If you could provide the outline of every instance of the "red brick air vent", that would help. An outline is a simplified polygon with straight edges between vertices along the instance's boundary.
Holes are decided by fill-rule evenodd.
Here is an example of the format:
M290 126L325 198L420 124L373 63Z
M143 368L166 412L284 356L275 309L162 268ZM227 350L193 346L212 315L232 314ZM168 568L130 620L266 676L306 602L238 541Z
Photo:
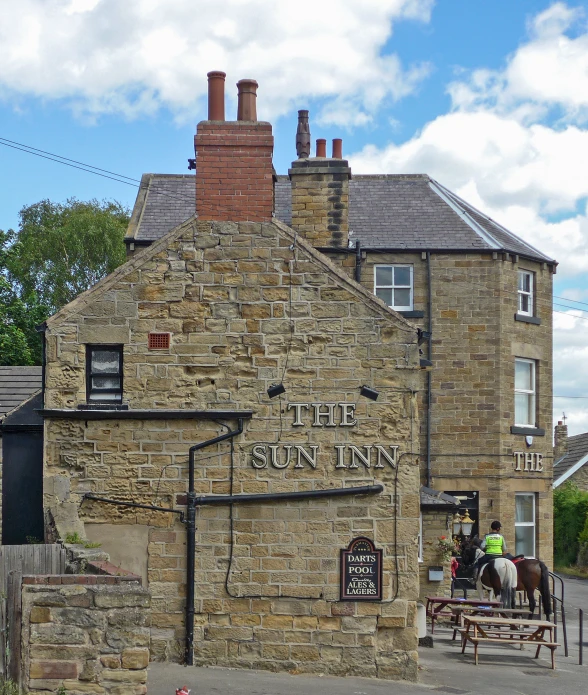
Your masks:
M148 335L148 350L158 350L169 349L170 345L170 333L164 333L150 332Z

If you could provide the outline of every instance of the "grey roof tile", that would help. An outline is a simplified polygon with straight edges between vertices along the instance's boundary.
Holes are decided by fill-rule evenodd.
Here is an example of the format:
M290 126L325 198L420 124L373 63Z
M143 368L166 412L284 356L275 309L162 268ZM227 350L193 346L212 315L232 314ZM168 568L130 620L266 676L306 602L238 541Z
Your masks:
M0 418L31 396L35 392L41 388L42 367L38 366L0 366Z
M553 477L557 480L563 475L581 459L588 454L588 433L582 433L578 435L568 437L567 442L567 453L555 462L553 468Z
M360 175L352 177L350 184L349 224L352 241L359 240L364 248L383 248L392 250L479 251L490 252L500 250L546 262L553 261L426 175ZM143 177L146 184L146 193L139 194L133 215L133 237L142 241L154 241L195 214L195 177L191 175L168 175L150 174ZM291 190L288 176L278 175L275 189L275 213L277 218L287 224L291 224Z

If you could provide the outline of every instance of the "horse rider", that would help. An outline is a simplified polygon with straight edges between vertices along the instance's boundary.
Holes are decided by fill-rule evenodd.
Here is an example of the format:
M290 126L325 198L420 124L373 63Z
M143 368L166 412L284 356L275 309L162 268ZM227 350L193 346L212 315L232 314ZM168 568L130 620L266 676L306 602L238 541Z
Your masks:
M500 532L501 528L501 523L496 520L491 523L490 533L486 534L479 547L486 552L477 562L477 572L476 576L479 576L485 564L489 562L505 555L507 551L506 542L504 538Z

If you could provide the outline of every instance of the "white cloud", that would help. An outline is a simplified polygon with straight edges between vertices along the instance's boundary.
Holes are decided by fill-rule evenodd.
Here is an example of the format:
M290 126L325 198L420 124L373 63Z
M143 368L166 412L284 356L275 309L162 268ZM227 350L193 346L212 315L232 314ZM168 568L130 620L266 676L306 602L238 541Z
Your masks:
M505 62L504 70L481 69L465 72L448 89L453 102L451 111L432 120L408 141L379 148L371 144L349 158L356 173L428 173L493 218L560 262L557 278L574 278L576 286L566 291L569 300L586 300L584 275L588 270L588 178L585 164L588 154L588 35L582 11L558 2L533 18L529 25L529 37ZM561 419L562 411L567 413L570 435L588 430L588 373L581 366L588 364L588 313L556 306L554 316L554 394L568 398L554 398L554 419Z
M582 23L584 16L582 8L571 8L563 3L556 3L535 17L530 24L530 40L519 47L507 61L505 69L501 71L482 69L473 71L466 82L460 80L448 86L454 105L457 109L480 107L516 117L523 122L529 122L552 111L565 122L585 122L588 117L588 36ZM585 30L574 37L565 33L577 28Z
M435 118L409 141L380 148L370 145L349 158L356 173L417 172L428 173L532 244L560 262L559 272L564 276L575 276L588 271L588 216L586 210L588 183L585 163L588 159L588 129L580 122L583 109L588 109L588 36L581 11L556 2L530 22L530 38L509 57L503 71L475 70L449 86L453 104L451 112Z
M5 0L0 5L0 91L5 99L14 99L21 95L66 100L82 113L122 113L130 117L164 106L180 117L193 116L206 89L206 71L219 68L228 72L228 97L233 95L238 78L253 77L260 82L260 118L277 117L305 98L320 97L334 100L339 104L323 114L323 121L334 120L339 123L365 122L384 100L396 100L409 93L427 72L424 66L403 67L397 56L381 53L395 22L407 19L428 22L433 0L337 0L282 2L268 0L124 0L20 0L19 4ZM345 120L343 108L351 104L355 110Z
M588 377L580 367L588 362L588 313L567 310L555 306L554 321L554 399L553 412L554 422L562 419L562 414L566 413L569 434L573 435L588 431Z

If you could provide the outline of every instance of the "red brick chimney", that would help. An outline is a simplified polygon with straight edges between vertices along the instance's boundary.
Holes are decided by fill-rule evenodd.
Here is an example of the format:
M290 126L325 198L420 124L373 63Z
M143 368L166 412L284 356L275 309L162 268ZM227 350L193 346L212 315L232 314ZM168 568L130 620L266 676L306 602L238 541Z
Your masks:
M271 124L257 121L256 108L257 81L248 79L238 81L238 110L237 121L224 121L224 87L225 73L215 71L208 74L209 86L209 120L198 123L195 139L196 169L196 213L200 219L224 221L270 221L272 217L274 176L272 161L274 143Z

